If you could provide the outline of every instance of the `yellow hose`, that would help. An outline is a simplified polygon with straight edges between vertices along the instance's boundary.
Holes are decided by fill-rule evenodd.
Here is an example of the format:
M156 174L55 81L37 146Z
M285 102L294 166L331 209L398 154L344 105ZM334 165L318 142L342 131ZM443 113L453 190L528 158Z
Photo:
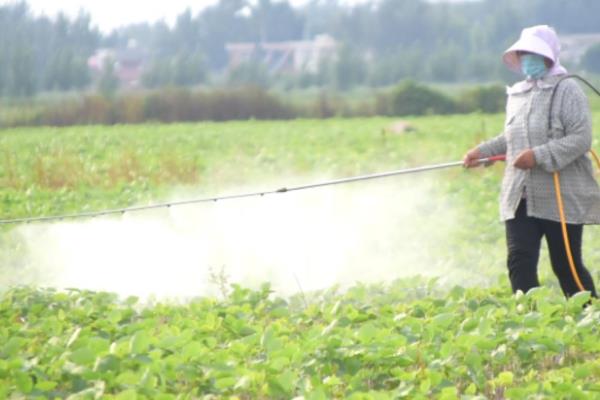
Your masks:
M576 270L571 250L566 224L566 220L564 212L564 207L560 187L560 181L559 172L555 171L553 176L557 203L565 247L566 253L570 268L576 284L581 292L587 290L585 289ZM600 158L594 150L590 150L590 151L600 170Z

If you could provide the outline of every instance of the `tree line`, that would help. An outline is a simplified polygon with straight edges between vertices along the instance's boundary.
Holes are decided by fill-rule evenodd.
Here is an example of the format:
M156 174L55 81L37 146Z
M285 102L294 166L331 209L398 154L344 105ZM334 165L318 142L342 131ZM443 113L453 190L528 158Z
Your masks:
M40 91L65 91L84 88L91 83L87 65L87 59L99 45L101 38L100 32L91 27L91 17L83 13L74 18L68 18L60 13L56 18L34 17L26 4L20 3L0 6L0 95L7 97L19 97L30 96Z
M314 86L325 86L345 89L355 85L388 86L404 79L445 82L469 81L480 82L510 79L510 75L499 61L501 52L515 40L523 26L544 23L552 25L562 34L599 32L597 17L600 13L600 3L596 0L502 0L484 0L446 3L421 0L382 0L349 7L336 0L313 0L301 7L292 7L289 3L272 0L222 0L196 13L184 9L171 27L164 22L133 24L104 35L96 29L89 14L83 13L71 18L61 14L52 18L34 15L25 2L0 6L0 95L7 97L30 96L42 91L68 91L88 88L92 81L86 60L99 48L125 48L134 40L145 54L147 61L143 82L148 89L164 86L227 85L257 83L264 86L279 85L284 88ZM329 34L341 44L336 58L322 64L317 71L294 75L274 76L258 63L247 63L234 70L226 70L227 60L225 44L229 42L255 42L311 39L322 33ZM584 56L587 70L600 72L597 55Z

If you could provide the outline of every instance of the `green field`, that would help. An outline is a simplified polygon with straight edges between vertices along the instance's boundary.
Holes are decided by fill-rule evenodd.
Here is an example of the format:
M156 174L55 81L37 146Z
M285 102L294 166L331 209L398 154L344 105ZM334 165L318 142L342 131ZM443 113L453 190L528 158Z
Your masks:
M311 222L316 239L333 243L341 239L326 234L366 229L373 218L376 223L359 239L370 241L372 260L363 257L347 271L372 271L371 276L356 275L355 284L283 295L267 286L246 285L232 277L212 275L213 296L199 290L197 298L181 304L77 289L51 290L29 253L25 231L39 229L39 241L50 241L56 225L39 227L3 226L0 235L0 398L237 399L296 398L314 399L475 398L600 398L600 343L598 339L600 308L596 302L584 309L587 293L563 300L544 253L540 265L543 288L513 297L505 274L503 226L498 220L497 202L501 165L469 171L456 168L351 185L336 192L316 188L309 200L291 204L311 207L291 209ZM0 131L0 219L90 211L177 199L258 190L407 167L460 160L467 149L502 129L502 115L469 115L407 119L415 131L402 134L388 132L394 120L384 118L310 121L256 122L19 129ZM597 283L600 269L600 231L592 226L586 230L584 257ZM301 241L311 235L288 223L276 235ZM201 205L200 223L209 220L213 205ZM269 207L296 195L290 193L269 199ZM296 265L311 255L289 257ZM260 260L248 261L248 269L259 268ZM119 229L120 216L108 220ZM110 278L129 280L124 272ZM600 114L594 114L595 126L600 126ZM337 217L328 220L324 207ZM395 232L409 229L409 237ZM329 231L336 222L344 227ZM380 261L390 264L379 270Z

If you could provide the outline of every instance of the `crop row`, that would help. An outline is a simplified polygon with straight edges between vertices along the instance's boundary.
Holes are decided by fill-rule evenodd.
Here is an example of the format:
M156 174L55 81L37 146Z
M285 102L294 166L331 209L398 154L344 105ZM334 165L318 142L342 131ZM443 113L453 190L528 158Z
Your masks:
M598 324L600 313L597 303L583 307L590 299L586 292L566 301L552 291L542 288L513 296L506 287L485 290L456 288L441 294L434 283L414 278L395 282L388 286L356 286L343 294L330 291L312 295L307 306L297 298L274 298L267 285L257 292L236 286L228 297L222 300L200 298L184 305L163 303L139 304L136 298L121 300L110 294L79 291L61 291L21 288L2 293L0 305L0 398L50 398L179 399L235 397L243 399L300 397L307 399L347 398L359 399L426 398L523 398L535 394L563 398L600 398Z

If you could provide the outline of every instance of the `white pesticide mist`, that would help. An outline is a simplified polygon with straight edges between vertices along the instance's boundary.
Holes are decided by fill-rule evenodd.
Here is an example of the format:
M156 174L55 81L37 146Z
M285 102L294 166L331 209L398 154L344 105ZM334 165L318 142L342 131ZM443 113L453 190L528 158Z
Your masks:
M95 219L21 226L12 231L25 243L28 260L37 281L21 283L62 288L76 288L117 292L124 296L129 295L176 298L219 294L219 286L213 277L224 271L228 282L254 288L268 281L277 294L284 295L327 288L338 284L342 288L358 283L388 282L396 278L414 275L436 276L449 274L448 254L440 254L439 246L457 227L458 214L435 188L435 178L419 176L387 179L251 198L182 206ZM179 193L178 199L195 197Z

